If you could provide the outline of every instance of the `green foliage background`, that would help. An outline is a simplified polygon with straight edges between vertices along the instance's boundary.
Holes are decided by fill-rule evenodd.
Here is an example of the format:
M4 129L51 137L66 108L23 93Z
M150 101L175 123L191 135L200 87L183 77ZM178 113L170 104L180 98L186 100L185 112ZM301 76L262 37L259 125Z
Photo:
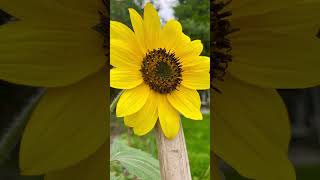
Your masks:
M210 39L210 2L207 0L179 0L179 5L173 9L175 10L175 15L183 27L183 31L189 36L190 36L192 40L199 39L201 40L204 46L204 50L202 55L209 55Z
M192 177L193 180L209 180L209 179L206 173L209 167L210 163L210 115L206 114L208 115L204 115L204 119L201 121L195 121L182 117L182 123L184 128L184 132L186 141ZM143 151L151 154L155 158L157 158L157 146L154 134L151 132L146 135L141 137L133 135L129 130L129 133L123 133L120 135L120 139L127 141L130 145L132 147L143 150ZM118 120L118 123L121 123L122 126L124 126L122 120Z
M125 24L130 27L131 27L131 24L128 9L131 8L135 9L137 11L141 14L142 12L142 0L138 0L136 4L133 0L111 0L110 3L110 20L118 21Z

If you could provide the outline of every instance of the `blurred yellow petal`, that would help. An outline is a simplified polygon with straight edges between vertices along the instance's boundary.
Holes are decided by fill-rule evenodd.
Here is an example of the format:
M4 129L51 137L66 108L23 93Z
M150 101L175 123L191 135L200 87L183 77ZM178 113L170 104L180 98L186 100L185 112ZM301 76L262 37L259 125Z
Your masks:
M153 91L150 91L150 93L146 103L145 104L141 109L141 110L134 114L129 116L124 117L125 124L130 127L133 127L133 130L135 134L140 136L146 134L151 131L154 127L157 121L158 117L158 106L160 98L159 94Z
M320 15L317 13L320 5L320 1L308 0L294 0L290 3L284 2L279 3L275 5L275 9L262 13L261 11L249 16L239 17L235 15L231 17L237 18L231 23L242 30L240 31L247 31L251 29L253 30L258 29L268 29L273 28L272 31L279 31L279 29L292 29L295 27L304 26L313 24L315 26L319 26L318 19ZM270 1L266 2L258 2L257 0L257 5L263 7L263 4L271 4ZM299 16L293 17L297 11L304 12ZM255 9L255 7L251 7L251 9Z
M262 15L256 16L248 23L249 17L244 17L236 21L237 25L241 30L233 35L232 42L232 54L234 58L233 62L229 64L230 66L229 70L233 75L242 80L259 86L273 88L300 88L311 87L320 84L319 78L314 78L320 76L318 68L320 65L319 57L320 47L320 39L316 37L320 26L319 20L320 16L319 10L320 6L320 2L308 0L309 1L299 1L299 3L292 3L293 5ZM301 12L298 18L296 15L297 12Z
M197 58L191 59L189 61L186 65L185 67L183 64L182 80L181 84L186 87L192 89L197 89L202 90L209 89L210 87L210 73L209 75L210 67L210 61L209 57L199 56Z
M65 169L52 172L49 173L45 175L45 180L105 180L109 179L109 173L107 172L108 162L109 164L108 153L108 145L104 143L100 149L88 158L71 167Z
M56 28L30 28L27 23L15 22L0 26L0 79L19 84L34 86L52 87L69 85L76 82L97 71L106 64L106 59L103 48L103 39L100 34L92 30L82 30L74 31Z
M110 42L110 64L115 67L124 68L130 68L139 71L141 64L142 60L142 56L138 56L137 53L135 53L127 42L123 41L124 40L111 39Z
M179 112L173 108L171 104L168 101L166 96L161 96L159 104L159 112L158 110L159 115L159 119L162 131L167 138L172 139L176 136L179 131L180 125L180 119Z
M178 89L174 91L167 95L168 100L173 107L186 117L195 120L202 120L202 114L200 111L201 102L200 101L200 97L197 91L195 90L190 89L183 86L179 86Z
M232 16L231 18L246 17L259 15L268 13L276 10L280 10L284 8L289 7L289 8L295 3L299 1L301 2L301 0L289 0L291 1L283 0L285 1L273 0L264 1L254 0L242 0L240 1L233 1L227 6L226 6L228 10L232 10Z
M136 70L131 70L118 68L114 68L110 70L110 86L114 88L123 89L130 89L136 87L142 83L143 81L140 71Z
M57 5L59 4L60 6L65 8L76 12L80 14L84 14L92 16L96 16L97 14L97 10L101 9L103 6L103 2L100 0L89 0L91 1L85 0L56 0L54 1Z
M214 118L213 125L214 152L234 168L242 175L251 179L272 179L291 180L295 179L295 174L294 169L291 163L288 159L288 146L290 138L290 126L285 106L280 97L275 90L261 88L247 84L227 76L224 82L217 84L222 93L213 92L213 118Z
M138 12L131 8L129 8L129 12L132 26L138 43L140 48L142 52L146 53L147 52L145 42L144 27L144 23L141 16L138 13Z
M106 141L108 134L108 100L107 74L102 71L85 79L78 83L71 86L59 88L52 88L48 90L35 109L30 119L24 132L20 149L20 165L21 173L25 175L37 175L65 168L74 165L92 154Z
M1 9L20 19L25 20L41 23L46 22L51 22L45 24L50 24L61 23L66 24L68 21L71 25L75 22L82 24L87 24L91 23L93 27L99 20L99 16L98 11L103 6L102 1L96 0L89 1L85 0L62 0L48 1L30 0L26 1L12 0L2 0L0 4Z
M122 117L130 115L137 112L138 111L143 107L147 100L150 92L150 90L148 86L146 84L142 83L142 84L136 87L137 88L129 89L125 90L121 96L117 104L116 113L116 114L118 117Z
M144 8L144 26L145 38L145 42L147 49L151 51L152 50L158 48L160 44L159 41L161 25L160 22L160 18L156 10L150 2L146 4Z

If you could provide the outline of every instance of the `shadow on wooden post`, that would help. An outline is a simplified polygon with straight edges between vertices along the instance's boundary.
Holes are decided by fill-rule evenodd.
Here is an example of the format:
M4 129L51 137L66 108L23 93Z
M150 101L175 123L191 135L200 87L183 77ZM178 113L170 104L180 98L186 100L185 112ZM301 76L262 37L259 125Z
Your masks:
M175 138L171 140L167 139L164 135L161 129L159 122L158 122L156 126L156 136L158 148L158 155L160 163L160 167L161 175L162 180L192 180L190 171L190 167L188 157L185 140L183 130L181 123L180 124L180 128L179 132Z

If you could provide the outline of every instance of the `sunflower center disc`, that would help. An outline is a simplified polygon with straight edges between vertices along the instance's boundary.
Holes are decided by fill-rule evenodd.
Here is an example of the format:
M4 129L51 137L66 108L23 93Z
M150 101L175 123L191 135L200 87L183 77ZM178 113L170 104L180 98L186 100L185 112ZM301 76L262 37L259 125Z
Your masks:
M108 18L108 14L109 14L107 10L109 9L108 6L107 0L102 0L102 6L98 11L100 18L100 23L93 27L95 30L102 34L104 38L104 42L103 47L107 49L108 43L107 39L109 39L109 28L108 30L109 25L108 22L109 22Z
M162 94L166 94L171 92L177 88L180 84L182 80L182 72L181 65L178 58L175 57L174 53L167 52L165 49L160 48L156 50L149 51L143 59L140 71L145 83L148 84L151 89Z
M213 80L218 80L223 81L225 75L229 64L232 60L231 49L232 51L231 42L229 38L228 40L228 35L240 30L232 28L229 19L232 14L230 11L225 11L225 7L230 4L232 0L227 1L211 0L211 15L212 19L211 28L211 38L212 36L211 44L211 48L212 52L210 69L211 87L216 90L219 91L213 84Z
M227 36L230 32L231 31L230 27L231 27L228 17L231 16L231 12L223 12L224 7L229 3L232 1L226 2L228 3L221 2L217 2L217 0L212 0L211 3L212 9L211 13L213 18L212 29L212 39L213 37L212 46L213 52L212 56L213 56L211 63L213 63L211 66L211 73L212 79L216 79L223 80L224 75L225 75L228 64L232 59L231 55L229 53L231 49L231 43Z

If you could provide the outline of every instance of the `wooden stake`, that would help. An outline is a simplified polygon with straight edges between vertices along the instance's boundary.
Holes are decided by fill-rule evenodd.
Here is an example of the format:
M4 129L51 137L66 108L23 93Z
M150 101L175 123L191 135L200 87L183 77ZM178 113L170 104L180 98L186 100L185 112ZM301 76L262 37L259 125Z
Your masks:
M167 139L164 135L161 129L159 122L158 122L156 126L156 136L158 148L158 155L160 163L161 176L162 180L192 180L190 171L190 167L188 157L185 140L183 130L181 123L180 124L180 128L179 132L175 138L171 140Z

